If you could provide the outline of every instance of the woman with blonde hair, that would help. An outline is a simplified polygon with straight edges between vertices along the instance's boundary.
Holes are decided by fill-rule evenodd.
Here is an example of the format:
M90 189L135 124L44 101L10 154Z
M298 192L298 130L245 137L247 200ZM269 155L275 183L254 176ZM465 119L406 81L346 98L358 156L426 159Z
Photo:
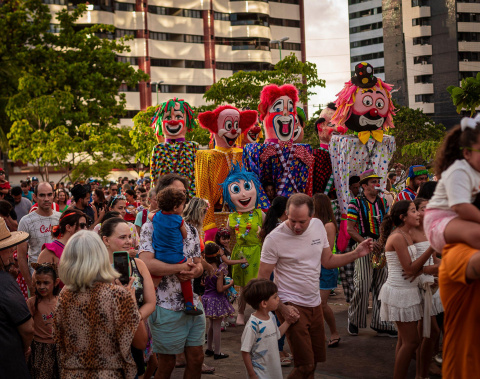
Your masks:
M139 349L144 349L148 340L144 323L140 323L140 316L136 304L135 291L132 287L133 278L125 288L117 279L119 275L111 265L107 249L97 233L89 231L79 231L70 238L64 249L59 268L59 275L65 286L59 296L53 325L55 342L58 346L61 371L61 377L65 379L90 376L99 377L133 378L136 374L136 366L130 350L131 345Z

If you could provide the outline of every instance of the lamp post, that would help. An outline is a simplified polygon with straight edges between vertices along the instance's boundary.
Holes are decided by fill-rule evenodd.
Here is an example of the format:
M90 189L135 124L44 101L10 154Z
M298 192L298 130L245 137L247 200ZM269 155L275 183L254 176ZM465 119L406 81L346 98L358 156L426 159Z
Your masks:
M161 84L165 82L163 81L160 81L156 82L151 82L151 85L155 85L156 87L156 104L158 107L158 89L160 85Z
M281 51L282 47L282 43L287 40L289 40L289 37L283 37L278 40L274 40L270 41L270 44L274 44L278 43L280 56L280 60L282 60Z

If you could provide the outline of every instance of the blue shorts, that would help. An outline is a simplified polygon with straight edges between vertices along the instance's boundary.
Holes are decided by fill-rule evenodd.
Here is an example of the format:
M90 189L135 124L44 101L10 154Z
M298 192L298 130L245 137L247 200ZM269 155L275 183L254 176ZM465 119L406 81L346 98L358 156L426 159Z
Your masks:
M156 306L155 310L149 318L149 323L152 335L153 343L153 349L154 353L173 355L182 353L185 347L194 346L203 346L205 341L205 334L206 324L205 315L193 316L185 314L184 311L174 311ZM203 310L202 304L199 301L197 308Z
M329 290L337 288L338 273L338 269L337 268L333 269L327 269L323 267L323 264L321 268L320 283L320 289L323 290Z

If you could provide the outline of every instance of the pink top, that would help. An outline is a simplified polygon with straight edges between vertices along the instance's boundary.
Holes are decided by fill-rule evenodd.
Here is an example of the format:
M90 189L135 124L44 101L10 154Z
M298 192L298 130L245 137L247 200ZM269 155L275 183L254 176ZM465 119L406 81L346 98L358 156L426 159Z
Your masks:
M44 247L45 248L53 252L55 252L54 253L58 259L60 259L62 254L65 247L65 245L59 241L57 240L56 240L50 243L45 243L42 248L42 251Z

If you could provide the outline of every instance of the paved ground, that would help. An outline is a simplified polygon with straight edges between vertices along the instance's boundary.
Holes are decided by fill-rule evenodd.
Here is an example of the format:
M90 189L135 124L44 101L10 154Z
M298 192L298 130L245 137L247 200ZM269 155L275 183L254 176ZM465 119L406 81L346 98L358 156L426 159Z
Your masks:
M394 357L397 338L377 337L375 332L370 329L361 329L358 337L350 336L347 332L347 311L348 305L345 301L341 285L336 290L337 296L330 296L329 303L335 314L338 329L341 337L339 348L327 349L327 361L317 366L315 378L355 378L384 379L393 377ZM206 363L216 368L215 375L204 375L205 378L226 378L230 379L245 378L246 374L241 357L240 348L240 343L243 327L228 328L222 335L222 352L229 354L229 358L216 361L211 358L205 358ZM415 378L415 362L413 359L409 368L408 378ZM183 369L175 369L172 379L179 379L183 377ZM285 379L293 367L286 367L282 369ZM432 363L432 368L438 375L440 370ZM431 373L430 378L437 379L442 377ZM246 308L249 316L252 312L252 308ZM330 335L326 325L327 335Z

